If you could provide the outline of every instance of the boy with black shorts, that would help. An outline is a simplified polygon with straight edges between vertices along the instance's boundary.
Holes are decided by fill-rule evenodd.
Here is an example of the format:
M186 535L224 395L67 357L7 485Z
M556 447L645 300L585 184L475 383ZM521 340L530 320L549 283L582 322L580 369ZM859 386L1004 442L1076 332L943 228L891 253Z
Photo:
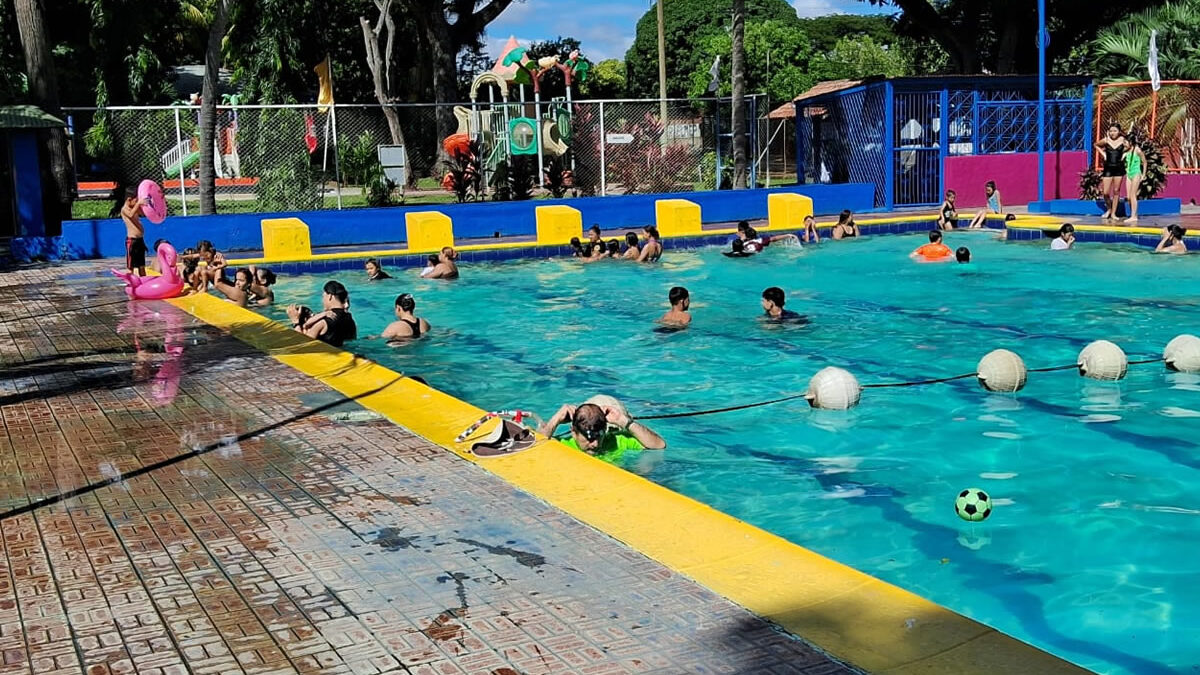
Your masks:
M147 249L144 239L144 227L140 219L142 213L141 202L138 198L136 187L127 187L125 193L125 202L121 210L121 216L126 228L126 238L125 242L126 256L126 267L131 273L135 272L140 276L145 276L145 261Z

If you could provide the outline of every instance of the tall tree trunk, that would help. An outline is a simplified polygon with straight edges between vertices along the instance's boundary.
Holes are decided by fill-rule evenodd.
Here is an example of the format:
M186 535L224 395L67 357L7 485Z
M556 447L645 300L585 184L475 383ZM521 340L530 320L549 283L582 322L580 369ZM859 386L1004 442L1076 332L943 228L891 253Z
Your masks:
M455 61L458 51L440 3L432 3L426 13L417 16L417 20L425 35L431 54L433 87L435 103L436 135L439 140L452 135L458 127L451 104L457 102L457 69ZM437 148L437 168L439 174L453 164L439 141Z
M408 160L409 154L400 122L388 84L391 54L384 52L380 47L381 32L388 28L387 45L393 45L392 30L393 24L390 19L391 0L377 0L375 4L381 12L374 27L365 17L360 17L360 23L363 33L368 66L372 75L375 97L380 104L389 129L392 144L404 147L404 159L407 170L406 178L409 186L416 186L416 173Z
M25 60L29 91L34 104L56 117L61 117L62 112L60 107L55 70L45 28L45 11L43 0L15 0L15 12ZM75 185L73 168L70 161L65 131L61 129L52 129L44 134L44 154L48 161L49 177L44 170L43 176L49 178L54 188L54 210L45 212L45 233L51 237L61 233L61 220L70 217Z
M216 191L215 143L216 111L219 96L217 88L221 61L221 46L227 27L231 2L234 0L218 0L214 10L214 16L209 28L205 59L200 118L199 176L200 210L201 214L213 214L217 212L215 199Z
M745 24L745 0L734 0L733 7L732 60L731 66L732 76L732 135L734 162L734 189L745 189L747 185L747 159L746 134L747 128L745 98L745 48L744 44Z

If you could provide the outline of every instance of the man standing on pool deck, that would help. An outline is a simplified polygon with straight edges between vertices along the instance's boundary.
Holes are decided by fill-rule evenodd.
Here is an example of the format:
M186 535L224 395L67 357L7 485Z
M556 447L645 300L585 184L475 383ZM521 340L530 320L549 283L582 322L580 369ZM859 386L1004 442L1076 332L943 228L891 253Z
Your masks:
M558 426L564 423L570 423L570 436L560 441L567 446L587 453L609 462L617 461L626 451L640 451L644 449L659 450L666 448L666 442L656 433L640 422L633 420L619 403L602 408L596 401L610 398L593 397L579 406L564 405L537 431L547 437L552 437Z
M439 262L429 274L424 278L453 280L459 278L459 272L455 262L458 257L456 251L451 247L443 247L439 255Z
M131 273L136 272L138 276L145 276L145 258L147 250L144 238L144 226L140 219L142 212L142 202L138 199L136 187L126 187L125 194L125 202L121 209L121 216L126 228L126 267Z

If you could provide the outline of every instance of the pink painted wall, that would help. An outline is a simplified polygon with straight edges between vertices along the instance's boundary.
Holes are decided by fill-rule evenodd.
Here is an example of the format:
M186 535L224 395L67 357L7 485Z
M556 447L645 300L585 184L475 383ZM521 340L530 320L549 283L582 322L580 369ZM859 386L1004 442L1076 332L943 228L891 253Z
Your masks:
M1003 204L1022 205L1037 200L1037 153L1008 154L957 156L947 157L944 162L945 188L957 191L957 205L961 207L978 207L987 204L983 185L989 180L995 181L1001 194ZM1045 199L1078 199L1080 174L1087 169L1088 153L1083 151L1070 151L1058 153L1047 153L1045 163Z
M1179 198L1184 205L1200 203L1200 174L1173 174L1168 176L1166 185L1157 196L1167 198Z

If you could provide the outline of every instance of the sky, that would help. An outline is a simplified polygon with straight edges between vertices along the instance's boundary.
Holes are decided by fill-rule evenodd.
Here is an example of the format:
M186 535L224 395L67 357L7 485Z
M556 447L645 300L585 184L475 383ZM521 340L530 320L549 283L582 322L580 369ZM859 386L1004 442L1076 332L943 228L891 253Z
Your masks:
M610 58L622 58L633 40L638 19L654 5L650 0L594 0L590 2L573 2L569 0L515 0L487 29L487 46L489 56L496 58L510 35L515 37L521 45L528 45L531 41L551 39L560 36L577 38L581 42L584 55L594 62ZM866 14L881 11L876 7L858 0L791 0L801 18L834 14Z

